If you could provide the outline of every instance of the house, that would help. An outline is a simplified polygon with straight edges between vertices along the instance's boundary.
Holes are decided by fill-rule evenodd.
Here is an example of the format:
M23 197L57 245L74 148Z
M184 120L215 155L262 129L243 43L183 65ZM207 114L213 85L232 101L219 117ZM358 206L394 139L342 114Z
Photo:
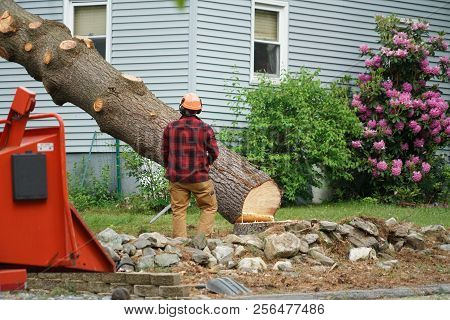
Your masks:
M252 85L261 71L266 71L273 78L279 77L281 71L287 68L294 71L301 66L321 70L321 77L324 82L329 82L346 74L356 74L362 71L363 62L358 53L358 46L363 42L375 47L377 38L374 29L374 16L393 13L405 17L426 18L430 23L432 31L444 30L450 34L450 2L446 0L275 0L186 0L186 8L178 9L174 0L16 0L23 8L44 18L62 21L76 34L89 36L94 40L97 50L120 71L142 78L149 88L163 101L176 108L182 95L188 91L196 91L202 98L206 106L202 117L217 128L229 125L234 118L228 104L227 86L233 76L238 76L242 85ZM114 139L104 134L95 134L99 130L94 120L87 114L73 106L58 107L54 105L41 84L31 79L20 65L2 61L0 65L0 118L6 115L15 87L23 85L38 93L37 112L58 112L63 116L66 126L66 142L69 163L90 151L98 158L102 156L109 161L114 161ZM450 85L442 85L445 97L450 100Z

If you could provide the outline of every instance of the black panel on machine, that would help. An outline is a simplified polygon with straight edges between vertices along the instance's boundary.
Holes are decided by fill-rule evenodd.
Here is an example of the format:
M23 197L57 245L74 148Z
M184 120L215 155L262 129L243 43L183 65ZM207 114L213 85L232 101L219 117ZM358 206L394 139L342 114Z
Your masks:
M46 155L42 154L25 153L23 154L16 154L12 155L12 174L13 192L14 200L22 201L25 200L42 200L47 199L48 195L47 186L47 178Z

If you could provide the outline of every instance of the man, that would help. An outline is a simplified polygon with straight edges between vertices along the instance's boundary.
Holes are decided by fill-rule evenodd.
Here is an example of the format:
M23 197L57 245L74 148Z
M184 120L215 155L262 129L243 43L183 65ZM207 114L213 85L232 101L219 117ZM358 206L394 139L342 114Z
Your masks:
M186 220L186 211L190 201L190 194L194 194L197 204L201 210L201 214L197 232L209 236L212 232L215 214L217 210L217 201L213 183L209 177L209 168L217 158L219 153L216 140L212 128L196 116L202 111L202 101L195 93L188 93L182 98L179 108L182 118L168 124L163 133L162 152L167 177L169 181L169 189L173 214L173 237L187 237Z

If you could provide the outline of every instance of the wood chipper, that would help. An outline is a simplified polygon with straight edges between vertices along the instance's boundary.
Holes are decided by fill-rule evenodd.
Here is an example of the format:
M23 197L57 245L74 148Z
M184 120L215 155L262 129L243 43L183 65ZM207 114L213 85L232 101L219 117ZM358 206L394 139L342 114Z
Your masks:
M23 281L23 269L38 271L82 271L113 272L115 267L114 262L96 239L73 206L69 203L67 182L64 126L62 118L55 113L30 115L35 105L35 93L22 87L18 88L7 119L0 121L5 126L0 137L0 280L0 289L13 287ZM33 128L26 128L28 121L41 119L53 119L57 121L58 126Z

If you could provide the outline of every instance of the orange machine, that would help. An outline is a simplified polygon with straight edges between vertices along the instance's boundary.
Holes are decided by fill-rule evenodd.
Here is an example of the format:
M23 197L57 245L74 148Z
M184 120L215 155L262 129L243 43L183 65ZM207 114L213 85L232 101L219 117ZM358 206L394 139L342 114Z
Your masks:
M40 271L86 271L109 272L114 271L114 263L73 207L69 204L67 183L64 127L62 118L56 114L40 114L30 115L35 105L35 94L22 87L18 88L7 119L0 121L4 126L0 139L0 269L8 269L10 274L12 269L21 268ZM55 119L60 126L26 129L27 121L39 119Z

